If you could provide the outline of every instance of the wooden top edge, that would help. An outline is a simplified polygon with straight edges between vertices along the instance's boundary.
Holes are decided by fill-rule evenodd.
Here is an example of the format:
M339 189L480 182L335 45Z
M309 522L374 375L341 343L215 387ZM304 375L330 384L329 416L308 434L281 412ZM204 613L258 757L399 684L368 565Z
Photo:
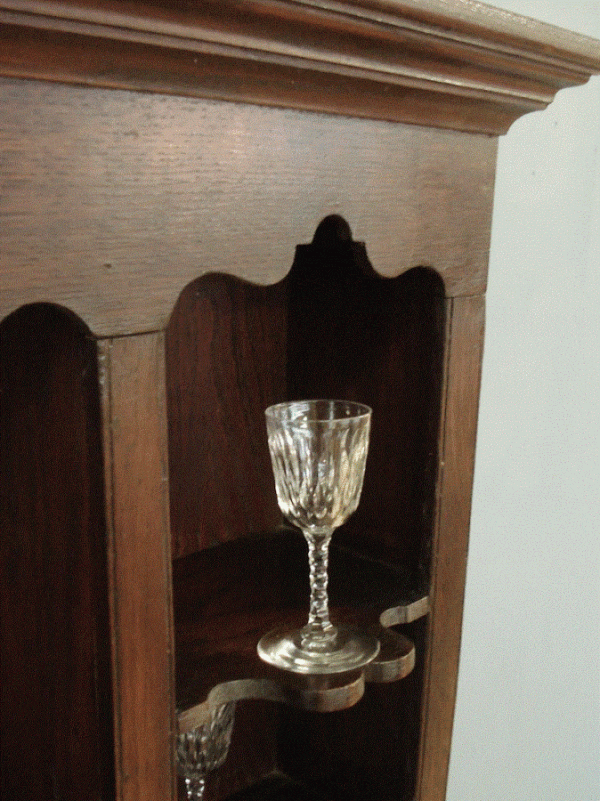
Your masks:
M237 26L235 19L241 10L247 22L256 25L269 18L281 20L295 18L310 24L317 18L324 30L335 20L353 20L364 26L377 25L391 28L407 28L419 22L432 35L445 36L450 39L471 33L490 45L502 43L534 56L563 58L594 74L600 70L600 41L590 37L474 0L256 0L245 4L235 0L200 0L186 4L186 10L178 8L178 4L161 0L118 2L111 0L64 0L60 2L45 0L0 0L0 10L39 16L50 20L69 19L96 25L137 28L146 27L157 32L169 30L175 33L175 25L196 24L198 28L208 21L221 21L228 33L234 33ZM261 31L257 30L257 38L262 38ZM185 34L184 28L180 26L180 33Z
M563 58L590 70L590 74L596 74L600 69L600 41L594 38L474 0L350 0L349 6L359 6L369 10L373 14L384 14L425 17L458 32L472 32L492 42L498 41L534 55ZM314 0L300 0L312 5Z
M129 2L74 0L41 3L37 0L0 0L0 22L4 23L0 51L0 75L204 97L495 134L504 133L520 115L547 106L559 89L583 83L600 69L600 42L469 0L256 0L244 4L233 0L206 0L182 5L164 0Z

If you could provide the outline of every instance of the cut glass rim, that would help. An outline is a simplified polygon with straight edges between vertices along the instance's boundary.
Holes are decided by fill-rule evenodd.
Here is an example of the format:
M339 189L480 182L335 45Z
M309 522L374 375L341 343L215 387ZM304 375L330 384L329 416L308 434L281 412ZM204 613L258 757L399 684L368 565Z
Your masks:
M371 407L359 402L341 399L319 399L288 401L272 405L265 409L265 415L274 421L289 425L296 423L305 425L309 423L325 423L329 424L342 423L357 419L370 417L372 413Z

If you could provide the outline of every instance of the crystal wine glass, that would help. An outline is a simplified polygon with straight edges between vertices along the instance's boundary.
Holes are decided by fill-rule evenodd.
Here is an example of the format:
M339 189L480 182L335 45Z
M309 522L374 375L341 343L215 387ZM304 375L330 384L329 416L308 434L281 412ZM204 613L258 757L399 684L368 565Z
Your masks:
M213 712L209 721L205 724L191 731L178 734L176 749L178 774L184 778L185 782L188 801L203 801L207 774L221 766L227 757L231 740L236 702L230 702L217 707Z
M377 638L347 626L334 626L329 619L328 594L328 552L332 534L357 508L361 494L370 433L371 409L363 404L341 400L305 400L278 404L266 410L267 433L279 506L287 520L301 529L308 543L310 580L310 608L308 623L299 630L277 629L266 634L258 644L258 653L263 660L280 668L302 674L333 674L358 669L373 660L380 649Z

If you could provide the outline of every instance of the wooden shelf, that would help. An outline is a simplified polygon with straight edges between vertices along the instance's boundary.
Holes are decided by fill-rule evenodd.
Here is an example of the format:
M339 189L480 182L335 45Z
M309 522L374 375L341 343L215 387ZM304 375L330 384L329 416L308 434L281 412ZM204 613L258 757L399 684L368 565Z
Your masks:
M428 612L428 599L422 588L415 587L404 569L370 559L332 544L330 564L330 596L332 621L354 625L377 634L381 642L381 653L366 670L322 678L291 675L267 666L256 654L256 644L262 635L276 626L300 627L306 622L308 605L307 553L303 537L297 530L283 529L275 534L223 544L174 561L173 575L175 628L177 705L180 714L180 731L201 725L210 708L230 700L257 699L270 700L322 711L342 710L356 703L362 695L365 681L389 682L405 677L414 667L414 646L409 640L381 625L382 614L388 626L417 619Z

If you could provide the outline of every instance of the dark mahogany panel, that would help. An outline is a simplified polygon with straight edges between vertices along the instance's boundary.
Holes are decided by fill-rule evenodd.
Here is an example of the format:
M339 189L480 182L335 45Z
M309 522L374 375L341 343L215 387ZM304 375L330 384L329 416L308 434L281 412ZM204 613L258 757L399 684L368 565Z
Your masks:
M384 279L373 273L364 244L353 242L343 218L330 217L319 226L312 245L299 247L290 276L287 374L289 398L336 397L364 402L373 408L371 439L362 497L357 512L334 537L335 544L345 544L370 557L385 560L407 572L416 590L428 591L429 547L434 509L444 333L443 281L431 270L415 268L394 279Z
M49 305L36 305L20 309L1 323L1 480L2 604L2 795L3 801L97 801L114 798L114 787L105 532L103 509L103 479L96 346L80 324L65 312Z
M285 282L271 287L255 286L229 276L215 274L206 276L189 285L180 296L167 329L166 353L169 431L172 550L174 557L184 556L210 546L275 527L282 519L276 505L266 440L264 407L285 399L286 295Z

